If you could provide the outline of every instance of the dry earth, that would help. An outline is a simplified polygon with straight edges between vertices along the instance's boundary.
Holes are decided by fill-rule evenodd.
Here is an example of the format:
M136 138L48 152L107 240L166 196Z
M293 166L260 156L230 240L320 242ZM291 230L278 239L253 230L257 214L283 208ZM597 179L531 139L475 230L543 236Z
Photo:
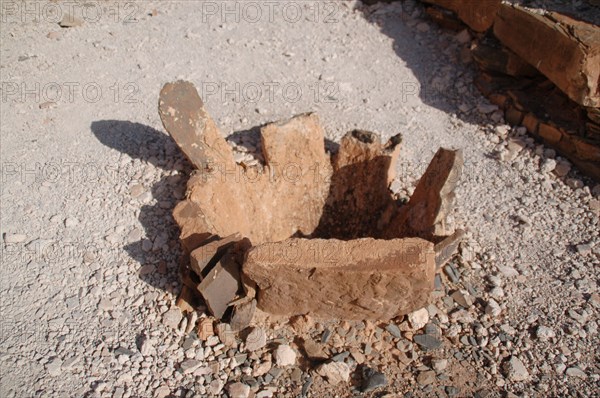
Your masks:
M82 3L2 1L1 34L1 227L3 236L0 288L0 395L4 397L103 397L206 396L226 394L232 382L242 380L259 396L299 396L310 377L309 396L357 396L361 377L356 365L359 361L384 373L388 384L366 395L417 396L600 396L598 321L600 246L599 228L600 188L570 169L567 162L525 136L522 128L511 129L471 84L473 71L462 51L470 38L441 30L429 22L415 1L369 6L354 2L258 1L252 10L242 3L214 1L114 2L92 0ZM181 324L174 302L179 286L177 268L181 252L170 211L183 194L191 167L163 130L157 112L158 93L165 82L182 78L196 83L213 118L227 135L303 112L317 111L331 140L335 141L352 128L376 131L384 138L403 133L398 182L393 185L400 195L408 194L439 146L464 149L465 173L457 189L456 225L467 229L467 242L442 276L423 325L396 320L402 334L388 324L302 320L293 323L259 317L258 326L266 329L269 344L243 359L244 344L225 348L217 338L202 343ZM328 358L338 353L352 371L352 381L332 386L298 355L295 365L284 366L276 359L269 374L255 378L259 365L269 362L274 343L288 343L300 354L298 337L322 342ZM426 352L411 339L424 329L444 342L439 348ZM60 28L55 12L68 12L71 7L83 26ZM231 139L252 148L252 140L238 134Z

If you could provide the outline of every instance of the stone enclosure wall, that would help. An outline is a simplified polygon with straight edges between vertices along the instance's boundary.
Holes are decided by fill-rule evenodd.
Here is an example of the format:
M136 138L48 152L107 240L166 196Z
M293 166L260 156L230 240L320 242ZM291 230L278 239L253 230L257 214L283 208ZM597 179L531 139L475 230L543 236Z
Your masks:
M575 16L553 11L542 12L498 0L463 1L459 0L423 0L428 4L427 13L443 27L458 30L468 27L476 36L471 46L471 54L480 71L475 84L486 97L505 112L505 120L511 125L521 125L527 128L528 132L566 157L584 173L598 181L600 177L600 28L597 24L579 19Z

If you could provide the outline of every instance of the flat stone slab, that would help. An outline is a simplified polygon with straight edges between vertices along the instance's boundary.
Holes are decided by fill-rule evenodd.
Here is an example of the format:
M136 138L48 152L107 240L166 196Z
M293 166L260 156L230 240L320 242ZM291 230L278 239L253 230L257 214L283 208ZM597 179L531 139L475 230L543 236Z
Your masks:
M426 305L434 285L435 259L433 243L417 238L382 240L367 238L345 241L333 239L295 239L263 244L250 249L242 271L258 284L258 307L262 310L273 314L290 315L308 314L318 318L359 319L388 319L411 312Z
M241 285L239 266L235 261L233 253L227 252L223 257L207 275L198 286L198 291L202 294L211 313L217 318L221 318L224 314L231 302L236 298Z
M542 15L516 5L502 4L494 22L494 34L501 42L530 64L534 66L574 101L584 106L591 107L600 107L600 27L554 12Z
M236 233L223 238L215 240L201 246L193 251L190 256L190 268L201 278L205 277L211 267L210 268L211 263L216 262L227 248L231 247L234 243L242 239L240 233Z

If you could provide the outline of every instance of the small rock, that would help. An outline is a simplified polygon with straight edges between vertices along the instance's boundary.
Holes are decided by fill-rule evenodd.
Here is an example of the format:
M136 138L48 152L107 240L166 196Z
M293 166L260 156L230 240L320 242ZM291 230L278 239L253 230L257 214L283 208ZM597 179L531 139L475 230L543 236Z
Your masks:
M67 228L71 228L76 226L79 224L79 220L75 218L71 217L65 219L64 224Z
M436 375L437 374L433 371L424 371L419 374L417 378L417 383L422 386L431 384L435 381Z
M198 360L192 359L188 359L181 363L180 366L181 371L185 374L193 373L194 371L202 365L202 362Z
M582 370L578 367L571 367L566 369L566 373L568 376L582 378L587 378L587 376L583 370Z
M529 374L522 361L517 357L513 355L509 359L509 360L504 363L503 368L506 375L510 380L515 381L523 381L529 379Z
M433 336L426 334L422 335L417 335L413 337L414 342L418 344L422 349L427 350L432 350L436 349L440 347L442 343L440 340Z
M556 168L557 164L556 160L552 159L545 159L540 166L540 171L543 173L549 173L553 171Z
M317 374L326 378L329 383L333 385L337 385L341 382L348 382L350 378L350 370L347 364L343 362L330 362L321 365L317 369Z
M224 385L222 381L219 379L215 379L211 381L209 385L209 391L214 395L219 395L222 390Z
M324 360L328 357L324 350L322 345L309 338L303 340L303 347L306 354L310 359L320 360Z
M27 238L25 234L11 234L5 233L4 236L4 242L8 244L14 244L23 242L26 238Z
M394 337L397 338L401 338L401 332L397 325L391 323L386 326L386 330Z
M470 42L471 38L471 36L468 30L466 29L463 30L454 36L454 37L458 42L462 44L466 44Z
M164 325L173 329L177 329L179 324L180 323L182 318L182 314L179 308L175 306L174 306L166 312L163 316L163 323Z
M61 38L62 34L60 32L52 31L53 32L49 32L46 37L50 39L56 40L57 39Z
M236 341L235 334L232 330L229 324L225 323L221 323L217 325L217 334L221 343L228 347L232 347L236 346Z
M47 369L49 375L54 377L59 376L62 372L62 362L63 361L58 358L54 358L53 360L46 364L46 371Z
M407 315L408 320L413 330L417 330L422 328L428 323L429 319L429 314L426 308L422 308Z
M496 317L500 315L502 310L500 306L496 300L492 299L490 299L487 304L485 308L485 313L494 317Z
M484 114L488 114L498 110L498 106L493 104L479 104L477 105L477 109L480 113Z
M227 389L230 398L247 398L250 394L250 386L240 382L235 382L237 383L230 384Z
M451 296L454 301L460 305L465 308L469 308L473 303L473 299L471 295L469 295L467 291L461 290L456 290Z
M288 345L282 344L277 347L273 354L274 360L278 367L283 367L287 366L294 365L296 360L296 354L294 350Z
M247 351L252 352L259 350L266 346L267 338L265 330L259 327L256 327L248 334L245 341L246 349Z
M159 387L155 390L154 397L157 398L164 398L168 397L171 393L171 392L168 386L164 386L164 385Z
M98 308L105 311L108 311L113 309L113 304L109 298L103 297L100 301L98 305Z
M577 252L582 255L587 255L590 253L591 253L592 248L590 244L577 244L576 247Z
M448 360L446 359L432 359L431 364L432 362L432 367L436 372L440 372L446 369L448 365Z
M214 331L213 320L209 318L204 318L199 321L198 326L197 333L200 340L205 341L209 338L209 337L214 336Z
M560 177L564 177L569 173L571 169L571 165L569 162L565 161L559 161L556 166L554 170L555 175L556 174Z
M364 393L372 391L380 387L386 386L388 382L384 374L383 373L367 367L363 368L363 382L360 390Z
M140 346L140 353L144 356L148 356L152 355L155 351L155 347L156 341L153 339L149 338L145 336L142 341L141 345Z
M536 330L536 334L537 338L543 341L549 340L551 338L555 337L555 333L551 328L543 326L539 326Z

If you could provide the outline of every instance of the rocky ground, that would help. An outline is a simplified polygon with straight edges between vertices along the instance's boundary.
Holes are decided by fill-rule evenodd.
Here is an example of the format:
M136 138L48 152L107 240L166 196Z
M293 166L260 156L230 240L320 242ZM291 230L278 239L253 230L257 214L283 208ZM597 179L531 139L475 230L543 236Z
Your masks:
M226 3L186 1L113 3L92 1L71 10L84 24L62 29L50 10L70 11L67 3L41 3L25 10L26 3L2 3L1 53L2 261L0 285L0 393L3 397L88 396L108 397L285 396L524 396L600 396L598 336L600 241L600 186L582 177L568 162L527 136L523 128L504 125L501 112L487 102L472 85L473 70L467 51L470 36L443 31L428 21L415 1L368 6L353 2L280 2L275 8L259 1L260 16L231 1L231 14L222 14ZM215 328L201 311L184 319L173 303L180 286L176 270L182 253L170 211L183 194L190 166L161 127L157 111L158 92L165 82L181 78L195 82L218 125L239 150L238 160L251 162L255 156L242 153L260 150L251 133L238 133L264 123L308 111L318 112L332 142L354 127L375 131L385 139L399 132L404 136L398 181L392 187L401 195L408 195L438 147L463 148L466 168L457 189L456 225L467 230L467 239L456 258L440 272L431 304L425 310L388 322L325 321L302 317L289 320L258 315L254 327L234 336L223 325Z

